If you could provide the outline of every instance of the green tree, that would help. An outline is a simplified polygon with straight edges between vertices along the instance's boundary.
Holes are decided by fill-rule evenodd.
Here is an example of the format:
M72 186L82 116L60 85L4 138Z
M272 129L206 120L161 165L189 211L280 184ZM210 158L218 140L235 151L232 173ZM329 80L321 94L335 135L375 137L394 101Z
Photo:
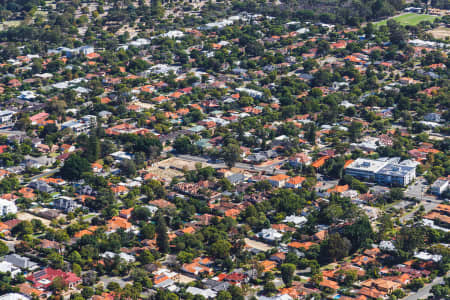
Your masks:
M68 286L66 282L62 277L58 276L59 277L54 278L50 286L50 290L51 290L56 293L59 293L67 289Z
M339 233L330 234L327 240L321 243L321 257L326 260L330 259L336 261L348 256L350 250L352 245L350 241L346 237L342 238Z
M158 248L161 253L167 253L169 250L169 238L168 236L166 223L163 217L161 215L158 219L156 229L157 236L156 241Z
M425 235L423 227L413 227L403 226L397 234L396 239L396 244L397 248L408 253L411 253L424 244Z
M67 180L72 180L72 181L81 179L83 173L91 171L91 167L88 160L87 159L82 157L77 154L72 154L67 160L64 164L64 165L60 170L60 176Z
M293 264L286 263L281 265L281 273L282 279L286 286L291 286L293 280L294 274L296 268L297 267Z
M2 241L0 241L0 256L3 256L9 253L9 251L10 251L8 246Z
M232 143L231 143L226 146L222 148L222 155L221 155L226 165L230 168L234 166L236 162L240 161L241 157L242 150L240 149L239 145Z
M227 291L219 291L216 298L218 300L232 300L232 295Z
M389 193L389 197L392 203L393 202L398 200L402 200L404 197L404 192L402 188L391 188Z
M211 245L210 250L211 256L219 258L224 259L229 256L231 248L231 244L226 240L218 240Z
M94 291L92 287L87 286L82 289L81 294L85 299L89 299L90 298L94 295Z
M408 36L408 34L404 27L399 24L399 23L392 19L387 20L387 26L389 30L389 38L392 44L396 45L400 47L404 47L406 44L406 40Z
M120 163L120 169L121 171L125 176L132 177L136 175L136 167L135 163L132 160L126 159Z
M266 295L270 295L277 292L278 290L276 288L275 284L271 281L267 282L264 286L263 291Z
M159 18L163 17L165 12L164 8L160 0L151 0L151 15Z
M85 150L85 154L87 159L89 162L93 162L100 158L101 152L101 147L99 138L94 134L91 134L89 137L87 146Z
M145 250L141 252L138 258L139 262L140 262L145 265L146 264L148 264L154 262L155 259L151 252L149 250Z
M424 286L424 282L422 278L415 278L411 280L411 282L406 286L409 288L413 290L413 291L417 291L418 290Z
M173 146L177 153L184 154L192 153L194 148L189 137L187 136L179 136L174 142Z
M315 124L313 123L306 123L303 128L305 132L304 133L304 137L311 145L315 145L316 143L316 134L317 128Z
M143 239L153 239L155 234L155 227L153 224L149 223L145 224L144 224L141 229L140 234Z
M177 256L177 260L181 262L182 263L190 263L194 257L194 255L192 253L184 251L180 251L178 255Z
M437 284L432 287L431 291L433 295L436 299L449 299L450 297L450 287L448 286Z
M352 142L356 142L361 136L362 131L362 127L363 127L361 122L353 121L350 125L348 129L348 134Z
M33 227L30 221L23 221L13 227L11 231L12 235L22 237L29 235L33 233Z
M81 266L78 264L75 263L72 265L72 269L73 273L74 273L78 276L82 275L81 274L81 270L82 272Z
M344 230L343 235L351 241L352 247L352 252L357 250L364 245L365 241L369 239L373 239L374 234L369 219L364 215L351 225L345 227Z

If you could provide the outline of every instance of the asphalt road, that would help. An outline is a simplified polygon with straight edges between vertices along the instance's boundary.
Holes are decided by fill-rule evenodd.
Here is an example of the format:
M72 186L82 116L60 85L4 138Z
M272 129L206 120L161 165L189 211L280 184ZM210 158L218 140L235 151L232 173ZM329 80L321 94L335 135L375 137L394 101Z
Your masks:
M10 130L4 129L0 129L0 134L13 135L25 135L26 133L27 132L21 131Z
M422 288L412 294L411 294L406 297L402 299L405 300L415 300L424 299L429 298L427 297L431 295L431 290L432 286L439 284L443 284L444 280L443 277L437 277L429 284L427 284Z
M410 198L414 198L420 201L420 205L423 205L426 213L432 210L440 203L441 203L440 199L439 199L432 195L426 194L427 189L428 190L429 186L426 181L423 177L418 177L414 183L408 186L408 187L405 191L404 195ZM410 213L402 217L402 221L406 221L414 216L414 213Z
M239 163L239 162L235 164L235 167L238 168L250 171L263 171L270 174L274 173L275 174L283 174L287 172L285 170L281 170L274 168L274 165L268 166L258 166L250 164L244 163ZM226 164L224 163L212 163L209 159L197 156L185 155L177 155L177 157L183 159L198 162L206 163L210 165L215 168L227 168Z
M53 169L43 173L36 175L30 178L30 181L36 180L41 178L44 177L52 175L58 172L59 172L60 168L55 168L57 169Z

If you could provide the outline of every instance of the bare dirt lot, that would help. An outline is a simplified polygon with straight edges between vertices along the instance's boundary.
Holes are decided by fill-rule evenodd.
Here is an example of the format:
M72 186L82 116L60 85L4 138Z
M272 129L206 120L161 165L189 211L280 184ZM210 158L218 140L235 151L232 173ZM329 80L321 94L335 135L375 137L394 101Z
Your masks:
M264 252L269 250L274 247L271 247L270 245L260 242L246 238L245 240L246 246L257 249Z
M429 33L435 38L439 39L443 39L445 40L448 36L450 39L450 28L448 28L441 26L427 32Z
M18 214L17 212L17 217L19 220L26 221L30 221L33 219L37 219L41 220L44 225L48 226L50 225L50 221L46 219L36 216L26 212L19 212Z
M171 182L172 178L182 176L184 175L183 170L195 170L195 166L198 162L186 160L174 157L172 157L154 164L146 170L150 173L153 174L157 177L166 181L167 182ZM202 163L203 168L209 165L208 164Z
M196 279L192 278L182 274L179 274L174 277L174 281L175 281L179 283L186 284L190 283L194 281L196 281Z

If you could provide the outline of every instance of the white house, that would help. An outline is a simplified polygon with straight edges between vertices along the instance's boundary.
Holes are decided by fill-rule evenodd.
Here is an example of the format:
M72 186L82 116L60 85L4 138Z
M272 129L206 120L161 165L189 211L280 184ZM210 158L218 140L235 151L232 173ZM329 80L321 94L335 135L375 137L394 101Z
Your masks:
M209 298L215 298L217 294L218 293L210 289L202 289L194 287L188 287L186 291L186 292L195 296L196 295L200 295L208 299Z
M121 260L126 261L124 262L130 263L135 262L135 257L133 256L122 252L118 254L108 251L107 251L100 256L104 258L112 259L117 256L119 256Z
M15 266L11 263L6 261L2 261L1 263L0 261L0 271L1 273L5 273L10 272L12 278L16 278L14 277L21 272L20 268L19 268Z
M280 188L285 186L286 182L290 177L288 175L282 174L277 174L279 175L275 175L268 178L269 183L271 183L271 185L275 187Z
M307 218L303 216L298 216L293 215L289 216L286 216L284 220L282 221L285 223L291 223L295 224L296 227L300 226L306 223L307 222Z
M14 111L6 110L1 110L0 113L0 124L3 125L12 125L11 121L12 121L13 116L15 113Z
M14 214L18 211L16 206L13 202L3 199L0 198L0 216L4 216L8 214Z
M271 228L267 228L269 229L262 229L257 235L258 237L267 241L272 242L280 241L283 235L277 231Z

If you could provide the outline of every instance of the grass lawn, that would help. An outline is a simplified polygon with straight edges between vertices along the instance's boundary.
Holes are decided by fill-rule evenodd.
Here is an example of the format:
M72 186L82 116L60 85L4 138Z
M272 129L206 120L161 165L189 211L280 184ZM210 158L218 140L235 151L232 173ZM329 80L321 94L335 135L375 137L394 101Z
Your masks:
M390 18L398 22L403 25L416 25L420 23L422 21L428 21L433 22L433 20L439 17L435 16L428 15L422 14L409 13L398 16ZM388 19L375 23L376 26L386 25Z

